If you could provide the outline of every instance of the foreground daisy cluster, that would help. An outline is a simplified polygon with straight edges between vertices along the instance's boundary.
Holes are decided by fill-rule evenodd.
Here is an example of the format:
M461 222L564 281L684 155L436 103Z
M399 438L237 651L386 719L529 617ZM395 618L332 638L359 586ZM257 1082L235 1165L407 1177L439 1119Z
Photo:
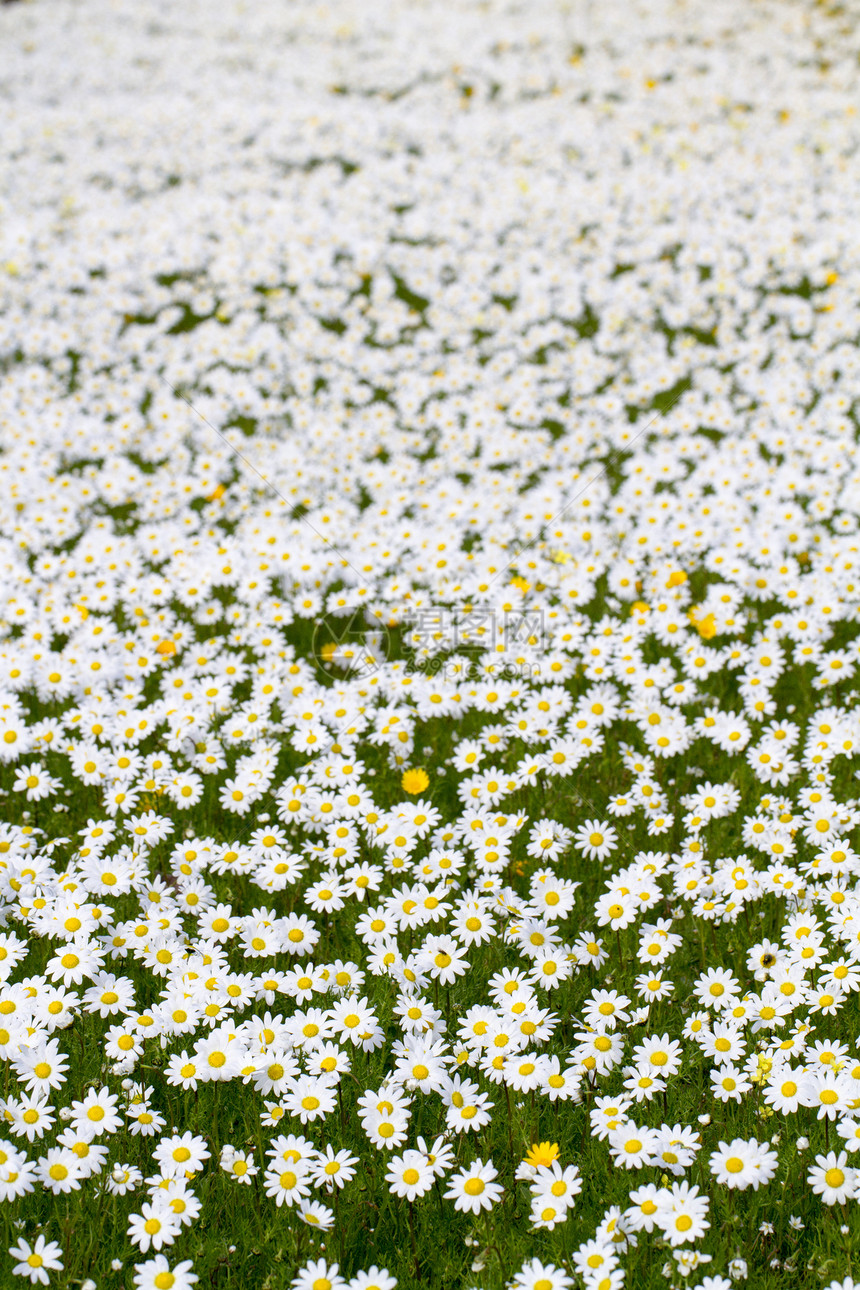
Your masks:
M37 0L0 9L3 156L0 192L0 955L2 1282L170 1290L207 1286L348 1290L427 1286L553 1290L664 1286L854 1286L860 1192L859 480L855 450L860 369L856 220L860 29L845 7L784 2L591 5L422 0L387 5Z

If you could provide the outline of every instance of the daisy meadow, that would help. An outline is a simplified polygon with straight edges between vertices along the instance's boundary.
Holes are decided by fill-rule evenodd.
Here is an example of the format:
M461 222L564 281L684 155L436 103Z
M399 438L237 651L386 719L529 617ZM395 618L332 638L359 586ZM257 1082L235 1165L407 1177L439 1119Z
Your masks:
M860 270L857 263L860 17L851 5L642 0L616 5L391 0L389 5L37 0L0 6L0 566L0 1207L8 1219L0 1284L321 1290L542 1290L852 1284L860 1133L860 537L856 446L860 424Z

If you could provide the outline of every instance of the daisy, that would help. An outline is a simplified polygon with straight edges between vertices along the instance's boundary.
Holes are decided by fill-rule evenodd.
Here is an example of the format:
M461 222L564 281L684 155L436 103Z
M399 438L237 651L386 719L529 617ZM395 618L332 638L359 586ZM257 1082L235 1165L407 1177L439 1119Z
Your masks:
M793 1071L790 1067L781 1066L774 1068L764 1088L763 1095L766 1102L776 1111L784 1115L795 1112L802 1103L802 1073Z
M417 1148L424 1156L435 1177L440 1178L446 1174L454 1164L455 1157L453 1144L440 1134L429 1147L424 1138L419 1136L416 1141Z
M731 972L723 969L708 969L703 975L699 977L694 987L694 993L703 1007L713 1006L721 1010L729 1007L731 1003L739 997L740 989L740 984Z
M624 930L635 920L639 912L638 905L634 897L630 893L620 895L615 892L608 892L601 895L595 903L594 908L594 913L598 926L608 926L614 931Z
M37 761L18 768L13 785L13 791L25 793L27 802L40 801L56 793L60 786L60 781L49 774Z
M107 1190L113 1195L124 1195L138 1187L142 1180L142 1173L137 1167L127 1163L117 1163L112 1168L106 1182Z
M253 1152L237 1151L231 1144L225 1144L222 1148L220 1159L220 1167L235 1181L249 1186L253 1177L258 1173L258 1169L254 1162Z
M410 1202L424 1195L433 1185L435 1174L426 1157L421 1151L409 1150L401 1156L392 1156L385 1176L392 1194L405 1198Z
M775 1173L777 1158L775 1153L761 1147L755 1139L735 1139L730 1143L720 1142L717 1150L710 1155L709 1162L711 1172L720 1184L730 1188L744 1190L751 1185L756 1191L761 1183L769 1181Z
M318 1202L312 1202L300 1201L298 1207L299 1215L304 1223L312 1228L323 1231L327 1231L333 1226L335 1219L334 1212Z
M628 1169L641 1169L650 1163L656 1144L656 1136L654 1131L645 1127L640 1128L631 1122L627 1122L618 1128L609 1132L608 1138L610 1150L614 1161Z
M190 1189L185 1179L163 1179L158 1185L160 1194L167 1206L176 1216L182 1226L192 1226L198 1217L202 1209L202 1203Z
M536 1257L528 1260L515 1275L512 1283L511 1290L569 1290L573 1283L571 1278L567 1273L551 1264L543 1264Z
M566 1221L568 1217L568 1206L562 1201L557 1201L545 1195L532 1197L530 1216L532 1227L536 1230L544 1229L551 1231L558 1225Z
M623 1082L624 1089L636 1102L651 1101L658 1093L662 1093L668 1088L665 1080L650 1073L650 1067L647 1071L636 1067L625 1067L625 1073L626 1077Z
M242 1066L242 1054L239 1043L234 1034L228 1027L219 1027L205 1038L197 1041L194 1046L194 1058L200 1073L197 1077L206 1081L225 1082L239 1074Z
M37 1174L44 1187L56 1194L63 1194L79 1190L86 1175L85 1167L74 1152L64 1147L56 1147L48 1150L45 1156L40 1158L36 1167Z
M122 1126L122 1118L117 1109L119 1098L105 1089L97 1091L90 1089L82 1100L72 1102L73 1123L77 1129L87 1132L92 1136L115 1133Z
M636 1064L651 1068L661 1077L668 1077L677 1073L680 1068L682 1048L678 1041L670 1039L669 1035L665 1033L661 1036L650 1038L643 1041L633 1049L633 1059Z
M752 1086L750 1082L738 1068L729 1064L722 1064L710 1073L711 1090L715 1097L721 1102L725 1103L731 1100L740 1104L745 1093L749 1092Z
M183 1261L171 1267L164 1255L158 1254L154 1258L136 1265L134 1271L134 1284L137 1290L162 1290L166 1287L170 1290L189 1290L199 1279L192 1269L192 1264L190 1260Z
M27 1048L13 1059L13 1065L18 1078L33 1095L43 1095L47 1097L49 1090L56 1090L65 1083L68 1064L65 1054L60 1051L57 1041L52 1039Z
M470 1166L465 1167L452 1177L444 1198L454 1201L456 1210L476 1214L489 1209L501 1199L503 1188L493 1180L498 1176L491 1160L484 1162L477 1160Z
M128 1236L132 1243L138 1247L142 1253L146 1253L151 1247L159 1251L163 1245L172 1245L180 1233L181 1225L178 1218L165 1202L149 1204L144 1202L139 1213L134 1213L129 1216L128 1227Z
M6 1146L2 1146L0 1152L5 1158L0 1165L0 1199L11 1200L33 1192L37 1171L36 1165L22 1155L8 1151Z
M860 1119L851 1117L841 1120L837 1126L838 1133L844 1142L845 1149L852 1154L860 1149Z
M100 1173L104 1167L108 1154L108 1147L97 1144L86 1130L82 1133L77 1132L74 1127L69 1127L57 1136L57 1147L64 1147L74 1152L81 1164L84 1178L90 1177Z
M310 1193L310 1181L308 1173L308 1162L303 1160L286 1162L282 1160L269 1165L264 1176L264 1183L266 1195L274 1199L278 1207L285 1204L292 1205L303 1201Z
M183 1051L170 1057L165 1068L165 1077L168 1084L174 1087L196 1090L198 1081L204 1078L199 1062L191 1057L184 1049Z
M450 985L469 970L471 964L461 953L457 941L452 937L433 937L426 938L422 951L418 958L420 968L429 974L432 979L437 980L443 985Z
M330 1016L334 1032L344 1039L348 1039L354 1044L360 1044L365 1034L371 1031L376 1024L376 1015L367 998L356 999L351 996L338 1001L331 1009Z
M12 1270L13 1275L27 1277L32 1284L49 1285L48 1271L62 1271L64 1267L61 1257L63 1248L55 1242L46 1241L43 1235L38 1235L32 1246L26 1241L20 1238L17 1244L9 1249L10 1256L18 1261Z
M603 1074L613 1069L622 1059L625 1041L623 1036L616 1032L600 1032L576 1031L574 1037L578 1041L571 1053L572 1059L581 1063L585 1070Z
M652 1232L657 1222L658 1210L663 1192L654 1184L646 1184L634 1190L629 1193L630 1206L624 1211L626 1220L634 1231Z
M486 1094L477 1091L468 1095L455 1090L446 1112L446 1123L449 1129L458 1133L478 1132L491 1122L491 1113L493 1105Z
M291 1082L282 1099L290 1114L299 1118L302 1124L325 1118L334 1108L336 1103L336 1094L328 1076L319 1077L301 1076Z
M315 1158L310 1161L309 1170L317 1185L324 1186L330 1193L336 1186L340 1191L354 1176L360 1159L343 1149L335 1153L329 1144L324 1151L320 1151Z
M572 1261L577 1271L586 1281L589 1286L600 1283L600 1279L612 1274L618 1264L618 1255L610 1239L598 1236L598 1238L587 1241L572 1253Z
M380 1269L374 1264L366 1271L362 1271L355 1274L349 1283L349 1290L395 1290L398 1281L385 1269Z
M560 1060L556 1055L543 1060L540 1072L540 1092L552 1102L572 1100L579 1101L582 1075L573 1065L562 1068Z
M711 1225L706 1216L709 1204L707 1196L699 1196L699 1188L683 1182L673 1184L670 1192L664 1193L658 1205L657 1222L669 1242L673 1246L700 1240Z
M576 961L580 967L585 966L602 967L608 959L608 954L603 947L602 939L593 937L590 932L585 932L578 939L574 947L574 952L576 956Z
M616 848L618 835L616 830L605 821L591 819L586 821L574 833L573 842L577 849L581 851L588 860L602 860L608 857Z
M130 1121L129 1128L132 1136L151 1137L159 1134L165 1126L166 1121L162 1115L145 1104L133 1107L127 1112L127 1116Z
M557 1160L550 1165L539 1170L531 1187L532 1196L537 1200L545 1197L557 1203L564 1202L567 1206L571 1206L582 1189L582 1181L578 1170L573 1164L563 1168Z
M53 1107L43 1098L21 1098L21 1100L8 1099L5 1109L5 1117L12 1128L13 1133L26 1138L28 1142L34 1142L37 1138L41 1139L53 1127L54 1121Z
M719 1064L732 1064L742 1059L746 1052L747 1045L740 1032L736 1027L715 1023L712 1030L703 1034L700 1041L700 1046L704 1054L711 1057Z
M339 1273L339 1264L328 1265L325 1259L320 1259L311 1262L301 1269L291 1283L293 1290L324 1290L346 1290L347 1284Z
M824 1155L817 1155L813 1166L809 1169L807 1179L814 1193L821 1196L823 1203L829 1206L844 1203L855 1196L857 1185L857 1171L848 1165L848 1155L844 1150L838 1154L832 1151Z
M619 1023L627 1023L630 1019L629 1007L630 998L615 991L594 990L583 1007L583 1014L586 1024L612 1030Z
M701 1145L698 1137L691 1128L677 1124L673 1127L664 1124L657 1130L658 1140L655 1146L654 1157L655 1163L664 1167L674 1175L681 1176L693 1162Z
M857 1094L857 1087L852 1077L845 1072L837 1072L820 1063L816 1068L806 1071L801 1081L801 1104L817 1110L817 1119L835 1120L852 1108Z
M267 1049L262 1065L254 1071L251 1078L254 1088L264 1096L279 1095L299 1073L298 1063L284 1048L272 1047Z

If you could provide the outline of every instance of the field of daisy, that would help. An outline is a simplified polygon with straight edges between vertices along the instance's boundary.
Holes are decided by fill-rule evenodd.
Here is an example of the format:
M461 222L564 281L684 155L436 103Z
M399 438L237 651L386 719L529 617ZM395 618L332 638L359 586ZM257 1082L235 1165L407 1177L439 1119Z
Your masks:
M705 1290L860 1287L860 463L860 14L850 5L802 0L326 0L33 0L0 9L0 1285L107 1290Z

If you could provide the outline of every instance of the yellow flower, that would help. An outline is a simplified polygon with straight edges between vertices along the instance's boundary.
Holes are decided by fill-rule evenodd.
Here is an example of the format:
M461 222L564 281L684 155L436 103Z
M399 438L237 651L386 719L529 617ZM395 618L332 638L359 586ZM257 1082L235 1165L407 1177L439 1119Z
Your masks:
M175 654L176 650L175 644L170 640L163 638L156 647L156 653L163 657L169 657Z
M429 778L426 772L422 769L410 769L405 771L402 777L401 782L402 787L405 792L411 795L416 795L426 790L429 785Z
M750 1077L753 1084L760 1085L765 1081L773 1067L773 1063L772 1059L761 1054L757 1055L757 1070Z
M717 633L716 619L714 613L709 613L700 619L698 616L700 607L697 606L690 610L688 616L690 621L703 639L712 639Z
M525 1158L525 1162L536 1168L550 1167L559 1155L559 1147L557 1143L544 1142L539 1144L532 1144Z
M683 584L687 581L687 574L682 570L675 570L670 575L666 584L667 590Z

